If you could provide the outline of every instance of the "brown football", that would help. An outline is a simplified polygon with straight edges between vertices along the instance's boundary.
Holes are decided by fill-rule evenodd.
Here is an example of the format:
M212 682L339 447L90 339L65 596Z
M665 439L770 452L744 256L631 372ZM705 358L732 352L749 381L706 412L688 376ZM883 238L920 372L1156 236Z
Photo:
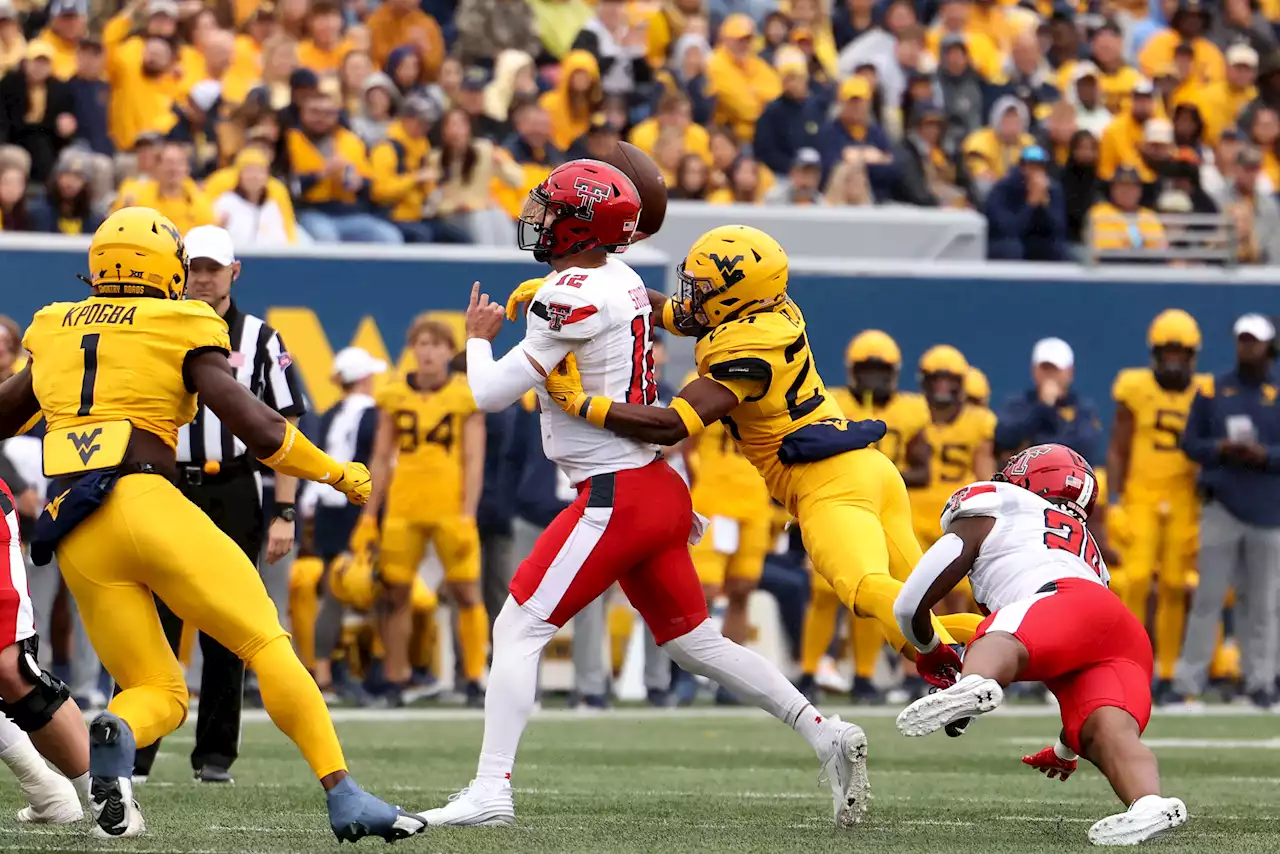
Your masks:
M639 148L627 142L619 142L617 149L605 161L623 171L632 181L641 197L642 209L637 229L637 241L658 232L664 222L667 205L667 188L662 171L652 159Z

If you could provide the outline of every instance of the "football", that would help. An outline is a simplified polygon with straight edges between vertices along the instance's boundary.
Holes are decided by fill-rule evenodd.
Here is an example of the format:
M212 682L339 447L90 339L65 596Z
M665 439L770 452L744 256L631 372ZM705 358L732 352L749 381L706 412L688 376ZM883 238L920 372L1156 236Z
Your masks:
M614 152L606 161L622 171L631 179L639 194L642 205L636 240L657 233L664 221L667 207L667 189L663 173L653 160L639 148L627 142L620 142Z

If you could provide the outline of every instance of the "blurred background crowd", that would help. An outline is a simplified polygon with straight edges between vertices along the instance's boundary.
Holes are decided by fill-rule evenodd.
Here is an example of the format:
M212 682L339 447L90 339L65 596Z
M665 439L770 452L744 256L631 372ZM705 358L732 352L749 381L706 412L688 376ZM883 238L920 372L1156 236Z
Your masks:
M112 206L141 203L158 208L182 228L220 222L242 247L322 241L510 244L525 192L564 159L607 153L622 138L648 152L666 173L671 198L716 204L860 206L897 205L977 209L989 218L989 255L1000 259L1070 260L1095 251L1176 248L1184 239L1168 218L1195 214L1231 233L1228 263L1280 262L1280 61L1277 0L1020 0L322 0L90 0L0 0L0 225L4 230L87 234Z

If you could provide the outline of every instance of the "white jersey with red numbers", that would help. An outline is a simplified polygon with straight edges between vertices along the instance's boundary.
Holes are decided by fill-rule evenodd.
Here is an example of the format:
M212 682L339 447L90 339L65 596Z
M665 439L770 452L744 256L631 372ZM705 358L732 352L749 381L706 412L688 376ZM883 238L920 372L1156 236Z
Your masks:
M6 483L0 479L0 649L35 636L34 611L29 595L27 578L19 531L19 523L13 496Z
M1084 524L1061 508L1021 487L999 482L977 482L954 492L943 510L941 524L943 531L949 531L953 520L966 517L992 517L996 522L982 545L969 575L976 601L990 613L1035 595L1047 583L1069 578L1089 580L1105 587L1109 581L1109 575L1096 543Z
M548 372L554 368L566 352L574 352L586 394L605 396L618 403L653 404L657 398L654 367L651 307L646 288L639 276L623 262L611 256L601 268L572 268L549 275L529 307L523 350ZM563 470L574 485L598 474L639 468L653 462L658 452L657 446L624 438L564 413L540 385L542 442L546 456Z

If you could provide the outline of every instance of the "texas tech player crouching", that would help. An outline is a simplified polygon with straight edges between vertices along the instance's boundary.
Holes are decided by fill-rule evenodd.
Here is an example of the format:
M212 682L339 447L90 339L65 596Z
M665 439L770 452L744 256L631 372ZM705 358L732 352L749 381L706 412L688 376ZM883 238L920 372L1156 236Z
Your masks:
M958 683L909 705L898 717L898 727L907 736L922 736L945 726L997 708L1003 700L1002 688L1015 681L1044 682L1060 703L1063 726L1058 744L1022 761L1052 776L1066 777L1075 769L1077 752L1097 766L1129 810L1095 823L1087 838L1096 845L1134 845L1163 834L1187 821L1186 807L1180 799L1161 797L1156 759L1139 739L1151 715L1152 650L1145 629L1107 586L1108 573L1097 546L1084 524L1096 501L1097 483L1088 462L1064 445L1034 446L1014 456L991 482L977 482L959 490L949 500L940 519L944 535L924 556L896 600L895 612L904 634L921 650L937 643L927 614L967 574L976 599L988 614L968 646Z
M88 731L68 688L56 677L38 668L34 609L29 594L14 499L8 485L0 479L0 713L0 760L14 773L29 804L16 814L20 822L65 824L79 821L83 816L81 796L87 797L89 788L89 754ZM50 771L41 755L53 762L66 778Z
M575 161L558 168L531 194L520 221L521 244L554 271L532 299L524 341L495 363L490 344L501 328L504 311L473 288L467 319L467 375L477 405L488 412L504 409L534 387L540 398L544 450L578 488L579 497L550 524L514 575L509 596L493 628L493 657L485 706L485 731L476 779L444 807L421 814L429 825L506 825L515 821L510 779L519 740L533 706L541 653L560 627L617 581L658 641L681 668L707 677L794 727L814 748L832 785L837 823L851 826L863 816L868 795L865 773L866 738L860 727L818 714L784 676L762 658L724 638L712 625L688 546L700 537L704 520L694 514L686 484L651 445L614 436L590 421L566 415L545 390L544 377L567 357L574 358L589 392L639 404L655 402L650 301L638 275L610 254L624 250L633 237L641 206L635 187L621 171L597 161Z

